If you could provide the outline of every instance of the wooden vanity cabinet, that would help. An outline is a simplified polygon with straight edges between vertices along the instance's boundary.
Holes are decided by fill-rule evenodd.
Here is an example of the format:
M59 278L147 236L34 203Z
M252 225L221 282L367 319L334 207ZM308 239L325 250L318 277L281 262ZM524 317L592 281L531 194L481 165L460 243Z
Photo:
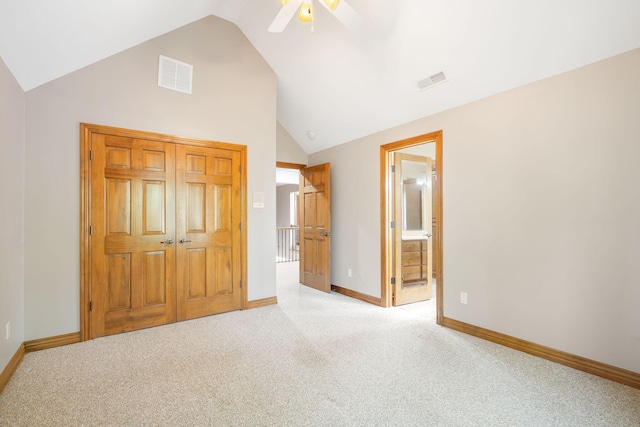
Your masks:
M410 281L412 285L422 284L419 282L428 282L427 247L427 239L423 239L419 240L402 240L402 281L403 285L407 285Z

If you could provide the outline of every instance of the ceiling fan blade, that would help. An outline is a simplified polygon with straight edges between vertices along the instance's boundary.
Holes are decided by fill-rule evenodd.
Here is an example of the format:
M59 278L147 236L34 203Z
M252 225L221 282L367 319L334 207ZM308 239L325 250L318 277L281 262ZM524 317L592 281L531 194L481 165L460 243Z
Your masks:
M344 25L350 30L353 31L357 29L362 23L362 17L344 0L340 0L335 10L331 10L330 6L326 4L324 0L317 1L328 10Z
M290 0L286 5L282 7L280 11L268 29L269 32L277 33L282 32L291 20L298 10L302 4L302 0Z

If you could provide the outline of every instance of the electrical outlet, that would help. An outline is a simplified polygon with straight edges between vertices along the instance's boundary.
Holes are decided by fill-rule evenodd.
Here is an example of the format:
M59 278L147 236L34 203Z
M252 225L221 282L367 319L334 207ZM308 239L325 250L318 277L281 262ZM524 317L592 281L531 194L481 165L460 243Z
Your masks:
M352 271L349 267L348 272L348 277L352 277Z
M464 304L468 304L468 294L465 292L460 292L460 303Z
M10 322L7 322L5 327L6 331L6 340L9 340L10 336Z

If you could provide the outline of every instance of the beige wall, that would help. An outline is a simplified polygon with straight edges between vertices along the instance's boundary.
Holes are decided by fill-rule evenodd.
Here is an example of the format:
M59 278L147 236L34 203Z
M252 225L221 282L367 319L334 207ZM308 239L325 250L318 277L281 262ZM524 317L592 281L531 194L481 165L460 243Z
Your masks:
M443 154L444 316L640 373L640 193L640 95L640 49L578 69L308 156L311 164L332 162L333 263L332 284L380 297L379 145L443 129ZM458 303L460 291L468 292L468 306ZM346 277L347 268L353 268L353 278Z
M24 200L25 164L25 94L0 58L0 373L3 370L24 340ZM10 325L10 339L6 341L5 328L8 321Z
M277 207L276 212L276 227L287 227L291 226L290 207L291 209L290 196L290 192L298 192L298 186L294 184L290 184L286 185L281 185L276 188Z
M306 165L308 160L308 154L302 149L281 124L277 122L276 138L277 142L276 147L276 157L277 161L281 162L302 164Z
M266 63L235 25L216 17L210 16L27 92L26 207L25 339L34 339L79 331L79 123L84 122L248 145L248 199L250 203L253 192L265 192L266 209L248 208L248 300L275 296L275 222L276 76ZM158 58L160 54L194 65L193 94L189 95L157 87Z

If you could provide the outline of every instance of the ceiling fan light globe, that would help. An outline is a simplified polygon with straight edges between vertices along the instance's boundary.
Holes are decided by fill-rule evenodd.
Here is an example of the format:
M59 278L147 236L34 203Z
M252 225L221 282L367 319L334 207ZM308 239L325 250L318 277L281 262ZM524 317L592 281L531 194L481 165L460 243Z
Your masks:
M340 0L323 0L332 11L336 9L338 5ZM287 1L289 0L284 0Z
M281 4L284 6L290 1L288 0L280 0Z
M312 20L312 7L311 3L303 3L301 7L298 15L298 19L304 22L311 22Z

